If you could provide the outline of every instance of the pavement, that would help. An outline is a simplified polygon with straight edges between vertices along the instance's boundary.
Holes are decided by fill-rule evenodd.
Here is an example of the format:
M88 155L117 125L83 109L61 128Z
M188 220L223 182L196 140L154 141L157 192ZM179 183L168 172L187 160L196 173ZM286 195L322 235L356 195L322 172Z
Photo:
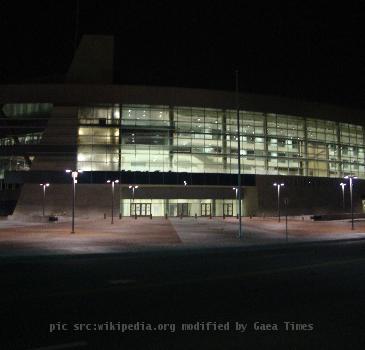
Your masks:
M276 218L243 218L243 239L237 239L238 219L204 218L161 218L117 219L113 225L107 220L82 220L77 217L75 234L70 234L71 221L37 224L11 220L0 222L0 272L1 276L0 311L2 317L0 349L42 350L65 349L178 349L341 349L362 349L365 342L365 309L364 304L365 282L365 221L357 220L353 231L349 220L320 222L292 219L288 220L288 242L285 233L285 220L279 223ZM212 329L184 331L183 324L202 325L228 324L229 332ZM152 331L130 330L125 332L115 331L114 326L150 324ZM248 328L244 331L236 329L237 323ZM161 331L160 325L172 327ZM277 330L270 330L271 325L277 325ZM111 329L104 327L113 324Z
M127 254L61 255L0 260L1 289L0 294L1 331L0 348L5 350L109 349L140 350L252 349L365 349L365 282L365 240L353 240L324 243L300 244L253 248L242 247L210 250L161 251ZM229 331L213 328L218 324L229 324ZM150 329L143 330L142 325L150 325ZM128 327L118 329L119 325Z
M286 240L285 225L285 220L278 222L277 218L243 218L243 238L237 239L238 227L238 220L234 218L196 218L152 218L136 218L114 219L114 224L110 224L110 219L94 220L76 219L75 234L71 234L71 222L67 220L56 223L39 223L9 220L0 221L0 257L46 255L103 254L126 252L156 250L172 250L251 246L257 246L316 241L341 240L365 239L365 220L355 220L355 229L351 231L351 222L347 220L325 221L316 221L292 219L288 219L288 235Z

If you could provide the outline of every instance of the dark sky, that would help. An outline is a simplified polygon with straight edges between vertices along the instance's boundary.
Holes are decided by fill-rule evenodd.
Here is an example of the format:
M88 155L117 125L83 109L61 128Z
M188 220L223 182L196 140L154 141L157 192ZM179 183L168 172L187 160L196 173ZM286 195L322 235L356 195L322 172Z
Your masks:
M337 8L333 1L280 1L262 2L230 1L133 1L104 1L80 0L79 34L114 34L116 41L115 66L115 82L120 83L212 88L234 90L234 70L240 70L240 91L286 96L315 101L365 108L365 8L360 2L343 2ZM75 1L5 1L0 4L1 55L0 64L0 83L38 81L42 76L57 80L64 75L72 59L75 28Z

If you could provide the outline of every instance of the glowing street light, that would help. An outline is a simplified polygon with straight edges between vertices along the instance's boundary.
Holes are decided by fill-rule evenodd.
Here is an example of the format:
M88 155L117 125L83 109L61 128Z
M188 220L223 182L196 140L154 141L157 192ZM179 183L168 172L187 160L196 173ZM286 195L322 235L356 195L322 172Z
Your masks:
M139 186L137 185L138 186L132 185L130 185L129 188L132 189L133 196L132 199L133 197L133 201L134 203L135 194L135 190L138 189Z
M239 215L238 212L239 208L238 201L238 188L236 187L231 188L235 191L236 200L236 204L237 208L236 207L237 215L237 219Z
M50 186L49 182L44 184L40 184L41 188L42 187L43 191L43 195L42 208L42 212L44 218L45 215L45 202L46 192L46 188Z
M343 178L348 179L349 179L350 187L350 193L351 211L351 225L352 231L354 228L354 220L353 203L353 189L352 191L353 185L353 179L357 179L357 177L356 176L348 175Z
M284 186L284 183L274 183L273 186L276 187L277 187L277 192L278 198L277 198L278 214L278 220L280 223L280 188Z
M340 185L342 189L342 199L343 209L345 209L345 194L344 190L345 190L346 183L341 182Z
M113 220L114 214L114 187L115 183L119 183L119 180L113 180L115 181L107 180L107 183L111 183L112 185L112 198L111 215L111 224L115 223L114 222L114 218Z
M81 170L72 170L68 169L64 171L67 173L70 173L73 180L72 181L73 189L73 193L72 212L72 229L71 233L73 234L75 233L74 229L75 217L75 206L76 190L76 186L78 174L84 172Z

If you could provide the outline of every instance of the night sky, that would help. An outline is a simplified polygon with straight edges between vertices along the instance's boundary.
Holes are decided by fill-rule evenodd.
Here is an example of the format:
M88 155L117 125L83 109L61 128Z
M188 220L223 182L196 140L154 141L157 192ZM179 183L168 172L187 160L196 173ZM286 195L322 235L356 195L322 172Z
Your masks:
M331 1L273 1L269 3L237 1L130 1L109 2L80 0L79 34L113 34L116 40L115 65L115 82L122 84L138 84L195 87L234 90L234 69L240 70L240 90L245 92L277 95L354 107L365 108L365 6L360 5L362 1L342 3L338 8ZM74 46L76 1L9 1L1 1L0 10L1 55L0 62L0 83L61 81L72 59Z

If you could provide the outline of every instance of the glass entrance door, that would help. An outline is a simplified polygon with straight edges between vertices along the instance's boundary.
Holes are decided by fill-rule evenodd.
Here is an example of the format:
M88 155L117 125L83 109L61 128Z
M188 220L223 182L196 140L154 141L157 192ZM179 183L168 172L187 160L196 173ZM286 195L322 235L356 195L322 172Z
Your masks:
M187 203L177 203L177 216L188 216L190 215L189 210L189 204Z
M223 208L224 216L233 216L233 204L231 203L224 203Z
M130 215L133 216L150 216L151 212L151 203L131 203L130 208Z
M201 203L201 216L210 216L211 214L211 204L209 203Z

